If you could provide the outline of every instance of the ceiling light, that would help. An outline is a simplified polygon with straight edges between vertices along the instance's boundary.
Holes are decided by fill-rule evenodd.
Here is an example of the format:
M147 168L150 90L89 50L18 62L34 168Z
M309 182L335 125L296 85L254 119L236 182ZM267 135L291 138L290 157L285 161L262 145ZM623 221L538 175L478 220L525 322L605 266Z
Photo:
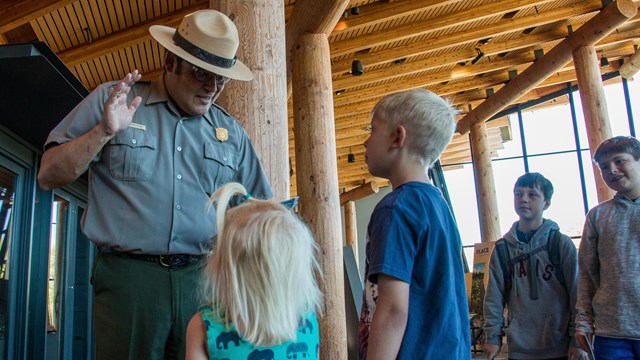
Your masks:
M472 65L477 63L480 59L482 59L485 55L479 48L475 48L475 49L477 53L476 57L472 60L471 59L471 63Z
M351 163L355 163L356 161L355 155L351 152L351 148L350 150L350 153L348 155L348 162Z
M359 15L360 13L360 8L356 6L354 7L352 7L350 11L352 15Z
M364 72L364 68L362 62L359 60L357 59L352 62L352 69L351 71L352 75L357 76L362 75Z
M607 57L606 56L602 56L600 60L600 67L604 68L609 66L609 61Z
M339 95L343 94L345 90L343 89L339 89L341 90L336 90L335 93L335 95Z

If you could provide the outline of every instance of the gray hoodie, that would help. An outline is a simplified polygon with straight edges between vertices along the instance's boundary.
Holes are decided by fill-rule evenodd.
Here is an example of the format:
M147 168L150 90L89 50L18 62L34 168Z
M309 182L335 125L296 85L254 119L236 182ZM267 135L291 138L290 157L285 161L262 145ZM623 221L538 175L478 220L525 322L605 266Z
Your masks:
M584 227L580 249L580 282L578 294L579 298L577 305L578 315L576 319L577 329L601 336L622 339L640 340L640 199L631 200L617 193L614 198L600 204L589 211Z
M511 293L510 293L506 325L504 320L503 311L506 305L504 293L505 289L502 269L496 250L492 253L489 269L489 278L484 301L484 328L487 338L487 343L501 345L501 337L506 334L509 357L521 359L536 358L536 359L566 357L570 345L575 346L573 339L575 310L577 275L577 251L571 239L567 235L562 235L560 255L566 285L561 283L556 274L547 251L543 250L532 255L530 259L514 265ZM518 222L514 223L505 237L510 259L548 244L550 230L559 230L558 224L545 218L542 224L533 235L529 243L519 242L516 231ZM534 281L538 289L538 300L532 299L531 290ZM530 269L530 260L535 268L532 275Z

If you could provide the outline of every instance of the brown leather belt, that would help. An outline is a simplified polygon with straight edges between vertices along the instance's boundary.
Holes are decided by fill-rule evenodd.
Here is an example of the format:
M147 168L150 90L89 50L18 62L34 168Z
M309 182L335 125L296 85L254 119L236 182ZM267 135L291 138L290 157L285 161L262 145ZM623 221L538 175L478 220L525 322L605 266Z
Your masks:
M173 269L180 268L199 261L205 258L205 255L171 254L173 255L158 255L138 254L127 252L122 252L116 251L110 248L101 248L100 252L108 254L111 254L138 260L157 263L163 267Z

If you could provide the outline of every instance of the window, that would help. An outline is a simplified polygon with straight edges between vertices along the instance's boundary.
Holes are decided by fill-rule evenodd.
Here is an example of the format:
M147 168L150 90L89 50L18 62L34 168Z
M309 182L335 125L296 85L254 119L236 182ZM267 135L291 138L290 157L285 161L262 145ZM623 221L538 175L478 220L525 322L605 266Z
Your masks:
M48 269L47 306L47 332L54 333L60 330L60 321L61 287L63 276L62 272L64 261L64 246L66 235L66 219L69 203L58 196L54 196L51 226L51 234L49 244Z
M8 317L9 311L9 281L12 274L10 270L11 258L13 212L14 206L14 198L16 183L16 174L4 167L0 165L0 359L5 359L7 355L7 340L9 337Z
M593 170L585 123L579 93L575 90L569 97L567 90L558 94L558 106L521 111L521 122L516 112L508 116L513 139L503 143L504 149L498 149L492 163L501 232L505 234L517 218L513 208L513 186L516 180L525 170L539 172L553 183L555 190L550 208L545 212L544 216L557 222L563 232L572 237L575 243L579 243L586 211L598 203L594 176L601 176ZM468 263L473 264L473 244L481 240L477 201L472 163L443 164L444 177L454 213L458 223ZM618 79L604 87L613 135L632 135L627 114L627 101L630 105L636 131L640 112L640 81L628 81L630 99L625 99L623 83ZM574 113L572 118L571 97L574 102ZM576 132L579 143L579 147L576 143ZM524 129L521 134L520 123Z

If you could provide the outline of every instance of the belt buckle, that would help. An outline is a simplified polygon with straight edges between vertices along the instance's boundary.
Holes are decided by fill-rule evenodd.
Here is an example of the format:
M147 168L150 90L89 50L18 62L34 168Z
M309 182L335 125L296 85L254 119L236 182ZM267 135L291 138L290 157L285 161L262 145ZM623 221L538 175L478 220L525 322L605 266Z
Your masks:
M187 262L184 256L178 255L163 255L159 256L159 264L164 267L169 268L175 268L184 266Z

